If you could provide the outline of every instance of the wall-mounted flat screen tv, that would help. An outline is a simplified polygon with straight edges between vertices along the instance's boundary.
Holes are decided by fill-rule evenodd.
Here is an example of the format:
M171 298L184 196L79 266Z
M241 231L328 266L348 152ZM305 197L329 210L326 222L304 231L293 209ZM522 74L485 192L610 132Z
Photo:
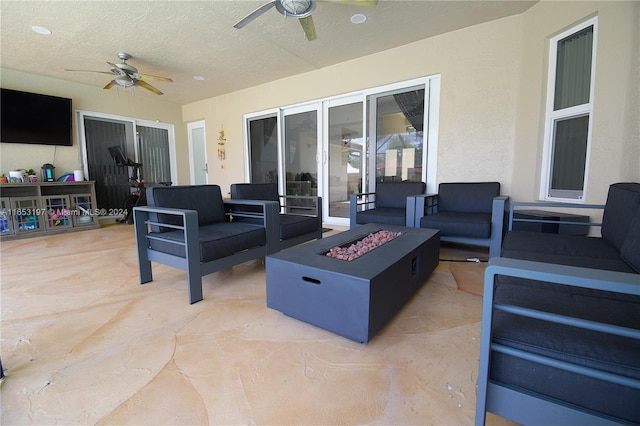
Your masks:
M2 88L0 92L0 142L72 146L73 142L72 129L72 103L71 99L40 94L31 93Z

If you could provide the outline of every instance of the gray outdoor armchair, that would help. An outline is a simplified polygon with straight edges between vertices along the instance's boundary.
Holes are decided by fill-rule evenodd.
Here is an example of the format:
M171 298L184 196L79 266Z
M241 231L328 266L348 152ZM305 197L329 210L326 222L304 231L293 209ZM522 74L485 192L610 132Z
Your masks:
M489 247L489 257L500 257L502 241L504 235L507 204L509 197L500 195L500 182L464 182L462 183L441 183L438 190L438 194L430 194L413 197L410 201L415 212L413 226L425 228L437 229L441 231L441 241L460 243Z
M203 299L202 276L248 261L264 257L278 250L277 242L278 204L270 201L247 201L223 200L219 185L195 185L191 186L158 186L147 189L147 206L134 207L134 222L141 284L152 282L152 262L167 265L187 272L187 280L189 292L189 303L193 304ZM239 218L250 217L254 222L244 223Z
M424 194L426 190L426 184L423 182L377 182L375 192L371 192L351 195L350 200L350 228L369 223L375 223L392 225L413 227L415 213L413 208L408 208L409 202L408 197Z
M230 185L232 200L258 200L279 202L280 208L280 213L277 218L278 224L279 239L276 243L278 251L310 240L322 238L322 198L317 196L285 195L279 195L276 183L238 183ZM252 222L252 218L242 218L241 221Z

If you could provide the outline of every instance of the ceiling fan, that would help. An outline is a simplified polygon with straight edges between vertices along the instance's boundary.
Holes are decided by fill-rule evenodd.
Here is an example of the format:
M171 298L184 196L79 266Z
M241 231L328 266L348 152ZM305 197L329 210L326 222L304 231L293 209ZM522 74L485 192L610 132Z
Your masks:
M259 7L234 25L234 28L238 29L242 28L275 6L277 11L286 17L298 18L308 41L316 40L317 36L314 23L311 15L316 10L316 0L270 0L269 2ZM375 6L379 0L317 0L320 1L331 1L337 3L361 6Z
M107 63L110 67L110 71L79 70L65 69L65 71L74 71L99 73L111 75L115 75L115 78L106 84L104 89L109 89L115 85L127 88L138 86L150 91L158 95L162 95L162 92L144 80L144 79L148 79L167 82L173 82L171 78L138 73L138 69L126 63L126 61L132 57L127 53L121 52L117 54L121 61L120 63L115 64L107 61Z

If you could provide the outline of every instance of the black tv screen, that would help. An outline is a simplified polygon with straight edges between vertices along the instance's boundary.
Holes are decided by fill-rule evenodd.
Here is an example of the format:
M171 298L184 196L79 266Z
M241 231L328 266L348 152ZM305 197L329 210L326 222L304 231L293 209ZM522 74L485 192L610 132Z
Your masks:
M72 104L71 99L6 89L2 88L0 94L0 142L72 146L73 142L72 129Z

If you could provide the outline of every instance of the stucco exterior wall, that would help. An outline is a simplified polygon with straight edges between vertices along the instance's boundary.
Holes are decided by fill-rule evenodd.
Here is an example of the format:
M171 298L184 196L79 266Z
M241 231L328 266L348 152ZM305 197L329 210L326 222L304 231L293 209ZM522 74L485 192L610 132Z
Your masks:
M519 201L531 201L539 198L544 135L549 39L557 34L590 17L598 16L598 30L591 157L588 166L588 180L586 190L586 203L605 203L608 185L615 182L640 180L640 67L640 25L640 2L559 2L553 1L538 3L522 15L522 60L517 100L517 111L511 197Z

